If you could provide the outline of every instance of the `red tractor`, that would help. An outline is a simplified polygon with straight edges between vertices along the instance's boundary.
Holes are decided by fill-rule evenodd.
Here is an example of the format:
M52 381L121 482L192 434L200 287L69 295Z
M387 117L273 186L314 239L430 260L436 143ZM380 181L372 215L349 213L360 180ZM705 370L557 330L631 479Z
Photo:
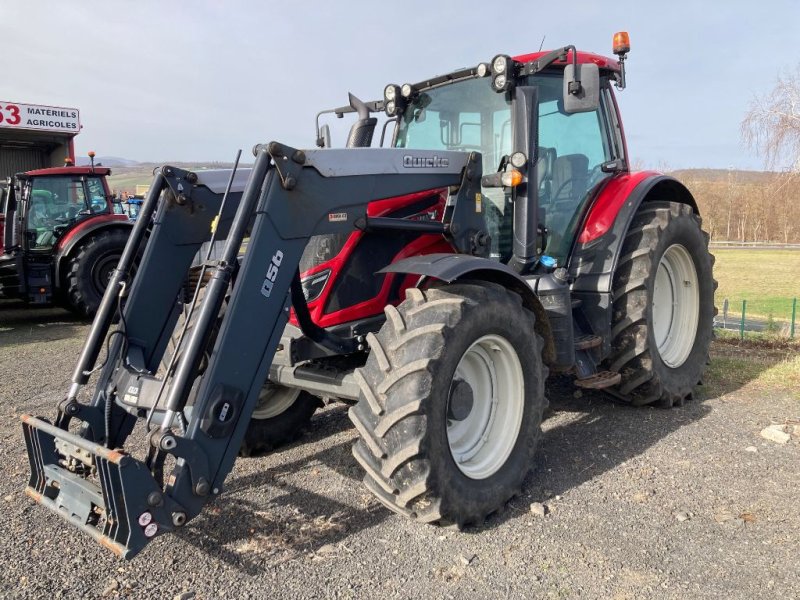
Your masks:
M0 297L21 299L33 305L58 304L83 316L94 316L109 279L125 245L133 223L122 213L112 199L106 178L112 171L108 168L94 165L94 156L91 152L92 166L67 166L34 170L18 174L4 183L0 195Z
M410 84L385 86L382 99L364 103L351 96L349 106L329 112L358 114L345 148L329 149L327 131L316 137L324 149L300 150L275 142L255 146L253 170L192 172L167 165L158 170L102 302L54 422L22 416L31 472L27 494L123 557L132 557L156 536L182 527L220 493L237 457L293 438L323 400L347 402L358 437L353 450L367 489L390 509L418 522L460 526L481 522L520 490L533 464L547 400L545 393L549 372L569 373L578 387L603 389L632 405L676 406L691 396L705 369L712 333L714 282L708 244L693 197L679 181L655 172L632 173L613 87L623 88L627 35L614 36L617 60L579 51L573 46L521 56L497 55L489 62ZM370 147L380 114L393 129L389 148ZM132 444L128 437L142 433L147 437ZM134 278L138 250L145 249Z

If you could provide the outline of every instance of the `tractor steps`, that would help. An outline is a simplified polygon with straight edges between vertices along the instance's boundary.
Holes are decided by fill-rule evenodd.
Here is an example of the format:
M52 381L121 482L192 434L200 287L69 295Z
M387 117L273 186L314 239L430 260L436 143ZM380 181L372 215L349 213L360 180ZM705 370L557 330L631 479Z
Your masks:
M607 371L602 371L583 379L576 379L574 382L576 386L586 389L604 389L619 384L621 380L621 374L617 372Z
M576 350L585 350L598 347L602 345L603 340L601 336L589 334L576 336L574 342L574 346Z

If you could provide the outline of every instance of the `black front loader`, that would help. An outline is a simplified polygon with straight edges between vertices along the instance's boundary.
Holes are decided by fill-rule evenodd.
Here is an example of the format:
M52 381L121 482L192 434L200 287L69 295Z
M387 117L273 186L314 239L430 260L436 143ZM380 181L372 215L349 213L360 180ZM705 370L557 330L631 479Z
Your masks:
M386 149L299 151L274 142L255 148L256 160L244 190L223 189L210 183L210 176L164 166L156 176L133 233L103 299L55 424L25 415L23 425L32 473L27 493L122 557L132 558L152 537L179 527L198 514L206 502L219 494L236 458L251 415L277 349L293 302L301 316L305 301L291 292L303 251L311 235L348 232L357 227L389 230L408 227L408 221L382 218L371 222L366 213L367 202L426 190L449 188L451 192L443 222L418 222L415 227L445 234L459 252L482 255L487 244L480 198L480 156L475 154ZM187 273L202 244L213 236L225 240L222 257L204 264L210 274L203 301L194 307L196 319L166 369L160 366L186 294ZM124 445L137 423L146 425L147 450L136 459ZM79 391L98 368L99 373L90 404L78 402ZM344 342L321 330L310 335L328 348ZM134 281L128 279L133 259L140 244L146 247ZM236 260L243 242L250 236L242 264ZM218 332L211 351L207 351L214 327ZM202 378L197 377L200 361L207 361ZM99 355L108 352L102 366L94 367ZM123 311L113 332L108 334L121 307ZM228 305L220 322L222 303Z

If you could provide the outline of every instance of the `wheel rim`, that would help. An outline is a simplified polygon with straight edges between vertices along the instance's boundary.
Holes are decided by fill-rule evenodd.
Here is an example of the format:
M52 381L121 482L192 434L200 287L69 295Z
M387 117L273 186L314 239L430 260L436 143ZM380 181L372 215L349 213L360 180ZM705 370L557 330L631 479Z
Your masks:
M488 335L482 337L472 344L463 355L455 372L448 400L447 436L450 450L456 464L463 474L473 479L484 479L491 476L503 466L511 453L516 442L522 423L525 393L522 367L518 356L512 345L504 338L498 335Z
M96 291L101 297L104 293L106 288L116 266L119 261L120 254L111 254L103 257L97 260L92 271L92 281Z
M290 388L269 383L264 386L260 392L257 404L252 414L251 418L259 420L267 419L275 417L281 414L287 410L292 406L298 397L301 391L299 388Z
M662 360L668 367L675 368L680 367L687 359L694 345L699 317L699 289L697 273L691 256L683 245L675 244L666 249L662 256L657 269L654 286L652 305L653 332L657 349Z

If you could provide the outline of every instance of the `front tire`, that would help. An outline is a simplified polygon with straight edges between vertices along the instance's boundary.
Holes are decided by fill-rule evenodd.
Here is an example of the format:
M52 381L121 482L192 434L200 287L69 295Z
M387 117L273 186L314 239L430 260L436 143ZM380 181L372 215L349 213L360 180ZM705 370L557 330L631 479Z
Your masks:
M713 336L714 300L713 257L708 250L709 235L702 231L700 219L688 205L672 202L648 202L640 207L632 222L623 245L621 258L614 276L612 339L612 352L606 363L607 369L622 373L621 382L609 391L615 396L634 405L655 405L667 408L684 403L700 380L708 362L710 344Z
M245 457L274 450L297 439L307 427L315 411L323 405L320 398L296 388L290 388L273 383L268 380L260 391L258 403L251 416L239 453ZM188 308L186 305L180 315L172 335L169 340L162 364L165 373L173 354L178 347L178 342L188 315ZM215 343L223 317L227 310L227 298L211 332L207 348L198 368L198 377L202 377L208 365L211 350ZM187 339L193 328L205 295L204 285L199 292L197 305L189 320L186 332Z
M272 383L268 381L261 390L258 403L253 412L240 449L240 454L246 457L258 452L267 452L287 444L298 438L308 425L315 411L322 406L322 402L318 397L297 388L291 388Z
M498 285L472 281L427 290L409 289L401 306L386 306L387 321L377 335L369 334L370 355L365 366L355 372L361 389L360 401L348 411L360 435L353 448L354 457L365 468L364 484L387 508L421 522L464 525L480 523L518 493L532 464L546 402L544 392L545 368L542 361L542 340L534 331L535 316L522 306L520 296Z

